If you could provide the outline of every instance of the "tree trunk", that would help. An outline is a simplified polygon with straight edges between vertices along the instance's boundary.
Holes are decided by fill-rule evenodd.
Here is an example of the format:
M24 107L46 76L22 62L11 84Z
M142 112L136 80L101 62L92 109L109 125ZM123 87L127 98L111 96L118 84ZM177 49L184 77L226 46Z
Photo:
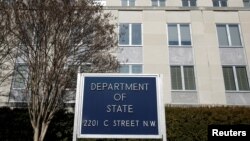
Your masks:
M48 127L49 123L45 123L43 121L42 125L42 128L39 128L39 125L32 129L34 130L33 141L43 141L45 137Z
M45 137L49 124L50 123L44 123L43 121L42 126L41 133L40 134L40 138L39 136L40 140L38 141L43 141Z
M39 141L39 129L40 128L37 127L33 128L34 132L33 139L33 141Z

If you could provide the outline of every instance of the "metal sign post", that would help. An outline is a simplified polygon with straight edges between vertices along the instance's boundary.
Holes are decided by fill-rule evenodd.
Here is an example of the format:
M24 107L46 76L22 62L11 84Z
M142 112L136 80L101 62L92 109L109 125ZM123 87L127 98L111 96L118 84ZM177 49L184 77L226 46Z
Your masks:
M149 139L153 138L158 139L163 138L164 141L166 140L166 134L164 106L161 91L162 93L162 82L159 75L138 75L116 74L79 74L78 77L77 91L75 113L73 140L75 141L79 138L140 138Z

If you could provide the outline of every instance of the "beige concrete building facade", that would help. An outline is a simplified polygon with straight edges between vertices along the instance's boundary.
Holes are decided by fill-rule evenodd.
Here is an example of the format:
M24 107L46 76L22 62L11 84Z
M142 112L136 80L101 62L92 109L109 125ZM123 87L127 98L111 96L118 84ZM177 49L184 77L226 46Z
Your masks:
M163 91L165 104L203 105L250 105L249 77L250 39L250 13L249 0L103 0L105 10L110 11L117 19L119 38L119 48L118 57L120 61L125 66L120 71L128 73L163 74ZM131 44L131 40L138 40L135 35L140 32L139 36L140 44ZM132 28L139 24L141 29Z
M250 75L250 1L248 0L94 0L104 6L105 11L110 12L117 18L113 21L118 25L117 32L119 35L119 45L116 54L121 64L120 73L126 73L163 74L163 91L165 104L182 105L239 105L250 106L250 89L249 85ZM12 85L11 88L5 87L12 93L16 93ZM11 98L6 98L2 103L8 103Z

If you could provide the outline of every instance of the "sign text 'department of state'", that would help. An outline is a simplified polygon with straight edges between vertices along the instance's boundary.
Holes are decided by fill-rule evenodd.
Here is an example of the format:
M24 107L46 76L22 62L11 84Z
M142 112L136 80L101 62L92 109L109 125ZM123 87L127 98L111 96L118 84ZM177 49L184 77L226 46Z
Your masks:
M87 74L80 77L79 86L81 87L79 91L77 106L78 119L74 122L77 124L77 136L85 138L124 138L162 138L161 117L160 111L161 112L160 98L159 75L99 75Z

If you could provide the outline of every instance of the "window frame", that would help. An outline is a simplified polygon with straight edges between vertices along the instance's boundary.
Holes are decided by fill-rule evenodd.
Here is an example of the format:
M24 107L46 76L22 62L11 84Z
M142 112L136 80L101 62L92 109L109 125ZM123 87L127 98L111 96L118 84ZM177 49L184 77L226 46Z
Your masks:
M91 71L89 72L87 71L87 72L84 70L90 70L92 69L92 64L90 63L83 63L80 65L75 64L72 62L71 62L65 66L66 71L67 70L69 69L74 72L76 73L72 75L75 75L71 77L73 77L73 78L70 83L72 84L68 85L67 85L65 89L68 90L75 90L77 85L77 73L88 73L92 73Z
M191 30L192 28L190 23L167 23L167 31L168 29L167 34L167 39L168 37L167 43L169 47L185 47L189 48L187 47L191 48L193 46L192 35L192 30ZM169 30L169 25L176 25L177 27L177 33L178 41L178 45L170 45ZM189 31L190 41L190 45L182 45L182 40L181 35L184 33L181 33L181 25L188 25Z
M12 90L24 90L26 87L28 78L28 67L27 63L19 62L15 64L14 70L11 87ZM26 68L27 69L23 71L26 73L22 74L22 72L19 72L18 67L19 67L21 66L25 66ZM15 81L18 79L19 79L21 78L16 78L19 77L21 76L24 82L19 82ZM19 83L19 86L20 86L20 83L24 83L23 84L23 87L18 87L14 87L17 86L16 83ZM27 72L25 72L26 70Z
M121 0L120 3L121 1L121 6L127 6L132 7L136 5L136 0ZM123 1L126 1L126 5L123 5ZM134 5L131 5L131 1L134 1Z
M222 23L218 23L217 25L216 23L217 36L218 44L220 48L243 48L243 42L244 44L243 39L243 38L241 30L241 28L240 24L236 23L230 23L226 24ZM240 37L240 44L242 45L232 45L232 40L230 30L230 26L232 26L233 25L237 25L238 29L239 39ZM224 26L226 27L226 31L228 43L228 46L224 45L220 45L219 35L218 26Z
M224 71L223 69L226 68L232 68L234 81L235 86L235 90L227 90L226 88L224 74L223 72L224 86L226 92L249 92L250 90L249 77L249 73L247 67L243 65L223 65L222 67L222 72ZM248 85L249 90L240 90L239 87L239 79L237 75L237 68L245 68L246 74Z
M243 0L243 3L244 7L250 7L250 0Z
M123 63L125 64L120 64L120 67L118 73L129 74L142 74L143 73L143 64L139 63L131 63L127 64L129 63ZM141 70L142 70L140 73L133 73L133 66L135 66L136 65L140 65L141 66ZM128 71L130 72L120 72L121 65L122 66L128 66Z
M1 2L2 2L9 5L12 4L14 4L12 3L17 1L15 0L1 0Z
M196 82L197 82L196 78L195 67L192 65L170 65L170 71L171 87L171 91L197 91L197 86ZM172 78L171 74L172 76L171 68L173 67L179 67L181 72L181 76L179 77L181 77L181 81L182 87L181 89L173 89ZM193 77L194 81L194 89L186 89L185 79L184 68L186 67L191 67L193 68L194 78Z
M142 47L143 45L143 24L141 23L119 23L119 30L118 28L119 33L118 36L119 34L118 39L118 46L121 47ZM132 32L133 34L132 29L132 25L135 24L140 24L141 28L140 31L141 29L141 44L138 45L134 44L133 43ZM121 32L120 34L120 28L121 24L128 24L129 26L129 30L128 28L129 33L128 38L129 42L128 40L128 44L120 44L121 34L120 36Z
M197 7L197 0L186 0L182 0L182 7L193 7ZM188 5L186 6L184 5L184 1L187 1L188 3ZM192 1L196 2L195 3L195 5L193 6L191 5Z
M154 0L158 3L155 5L153 5L153 0L151 0L151 6L156 7L165 7L166 5L166 0ZM161 1L164 1L164 5L161 5Z
M213 6L213 7L228 7L228 0L212 0ZM224 6L222 4L223 1L226 2L226 5ZM217 6L214 4L215 2L219 5Z

